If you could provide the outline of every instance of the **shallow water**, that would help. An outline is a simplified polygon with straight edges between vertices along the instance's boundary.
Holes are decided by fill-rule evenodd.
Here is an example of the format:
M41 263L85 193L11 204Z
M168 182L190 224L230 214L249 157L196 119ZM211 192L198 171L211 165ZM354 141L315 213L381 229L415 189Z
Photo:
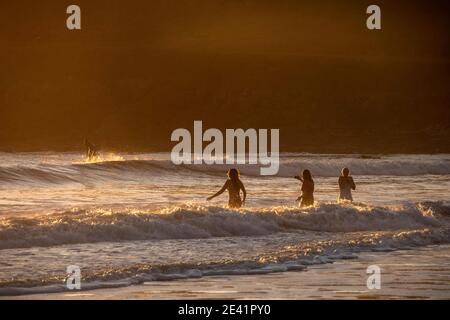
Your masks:
M81 266L84 288L117 285L128 285L150 280L173 279L221 274L263 273L291 270L300 270L309 265L354 258L361 252L420 247L431 244L446 244L450 242L449 220L450 155L409 155L381 156L282 154L279 174L274 177L259 177L257 167L241 166L242 179L249 193L245 210L232 210L222 207L226 202L225 194L208 204L204 199L220 188L225 180L226 166L173 166L167 154L105 154L102 161L87 164L77 153L0 153L0 294L27 293L23 288L38 287L44 292L62 290L67 265ZM306 167L312 171L316 185L316 206L300 210L294 201L299 194L299 185L293 177ZM338 194L337 177L342 166L349 167L357 185L354 195L355 203L342 205L335 203Z
M291 272L279 272L262 275L222 275L199 278L182 279L174 281L149 281L140 285L116 288L109 288L77 292L69 291L50 294L46 293L8 297L12 299L115 299L248 299L387 299L450 299L450 245L444 245L434 246L418 247L413 250L399 250L388 252L366 252L358 254L358 259L346 260L338 260L332 264L310 265L305 271ZM381 284L380 289L369 289L366 285L368 275L366 271L369 265L378 265L381 270Z

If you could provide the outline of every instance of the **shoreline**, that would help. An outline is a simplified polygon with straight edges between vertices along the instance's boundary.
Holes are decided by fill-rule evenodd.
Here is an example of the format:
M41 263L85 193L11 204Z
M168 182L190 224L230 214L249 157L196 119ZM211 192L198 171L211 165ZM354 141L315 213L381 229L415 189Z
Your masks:
M309 155L337 155L360 156L368 155L369 156L384 156L407 155L445 155L450 154L450 149L441 148L443 149L424 150L405 150L401 149L401 151L371 150L372 151L365 150L329 149L322 150L312 149L284 149L279 151L280 154L288 154L293 153ZM84 148L76 147L58 148L28 147L18 148L0 147L0 153L8 153L12 154L19 153L78 153L82 155L86 153ZM102 153L135 154L149 154L153 153L157 154L161 154L165 153L170 154L173 149L159 148L161 149L143 148L122 148L114 146L106 146L98 151Z
M125 287L89 290L76 292L47 293L0 297L0 300L101 300L128 299L135 300L146 299L155 300L171 299L281 299L450 299L450 245L435 245L407 250L402 250L387 252L368 252L358 254L358 259L337 261L331 264L309 266L303 271L294 271L257 275L213 276L194 279L188 279L168 281L156 281ZM381 289L368 290L366 283L368 275L366 271L369 265L378 265L381 269Z

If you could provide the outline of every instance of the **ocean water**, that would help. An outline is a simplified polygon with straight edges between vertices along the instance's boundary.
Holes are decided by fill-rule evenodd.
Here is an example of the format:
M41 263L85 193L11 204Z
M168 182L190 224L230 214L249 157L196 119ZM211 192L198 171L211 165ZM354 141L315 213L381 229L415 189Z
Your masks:
M238 166L248 193L245 209L235 210L226 208L227 194L208 202L204 199L219 189L225 181L227 166L188 165L174 166L168 153L140 154L102 154L102 159L88 164L79 153L0 153L0 295L65 291L66 267L74 264L81 268L83 289L130 285L145 282L217 275L259 274L304 269L309 265L327 263L342 259L356 259L360 252L416 249L430 245L445 245L450 243L450 155L355 155L281 154L279 174L272 177L261 177L257 166ZM300 209L295 201L299 194L299 182L292 178L304 169L310 169L315 180L315 206ZM338 204L338 175L343 166L349 167L357 185L353 204Z

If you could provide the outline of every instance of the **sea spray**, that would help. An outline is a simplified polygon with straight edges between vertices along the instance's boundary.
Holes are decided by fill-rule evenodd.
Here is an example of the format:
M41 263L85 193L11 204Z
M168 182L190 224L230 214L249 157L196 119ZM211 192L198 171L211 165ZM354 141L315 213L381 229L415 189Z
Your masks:
M209 207L192 205L169 207L160 210L124 209L113 210L109 208L79 209L46 215L41 215L25 219L21 217L8 217L0 219L0 249L39 246L49 246L65 244L111 241L162 239L192 239L218 237L258 236L282 232L293 232L297 230L305 230L327 232L348 232L378 230L412 229L430 227L439 227L443 222L433 214L429 206L411 204L393 207L386 207L363 205L344 205L324 203L303 210L297 207L278 207L235 210L221 207ZM435 210L447 210L445 205L435 205Z

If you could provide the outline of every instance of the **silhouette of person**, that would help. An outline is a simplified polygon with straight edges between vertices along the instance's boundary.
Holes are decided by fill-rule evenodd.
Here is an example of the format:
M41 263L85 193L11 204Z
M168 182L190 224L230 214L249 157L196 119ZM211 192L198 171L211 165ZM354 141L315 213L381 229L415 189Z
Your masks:
M302 177L298 176L293 177L299 180L302 182L301 192L302 190L302 194L298 199L297 197L297 201L301 201L300 206L303 207L310 206L314 205L314 182L312 178L311 172L309 170L305 169L302 174Z
M340 189L340 193L338 201L353 201L352 193L351 190L355 190L356 186L353 179L349 174L349 169L347 168L343 168L341 172L341 174L338 180L339 187Z
M238 170L233 168L228 171L227 176L228 174L228 179L220 190L212 196L208 197L207 200L208 201L220 195L227 189L229 194L229 199L228 206L231 208L239 208L245 204L246 196L246 190L241 180L240 179L240 175ZM243 195L243 199L241 200L240 192L242 189Z
M96 146L89 142L87 138L85 138L84 142L86 150L86 158L89 160L91 160L98 156L98 152Z

